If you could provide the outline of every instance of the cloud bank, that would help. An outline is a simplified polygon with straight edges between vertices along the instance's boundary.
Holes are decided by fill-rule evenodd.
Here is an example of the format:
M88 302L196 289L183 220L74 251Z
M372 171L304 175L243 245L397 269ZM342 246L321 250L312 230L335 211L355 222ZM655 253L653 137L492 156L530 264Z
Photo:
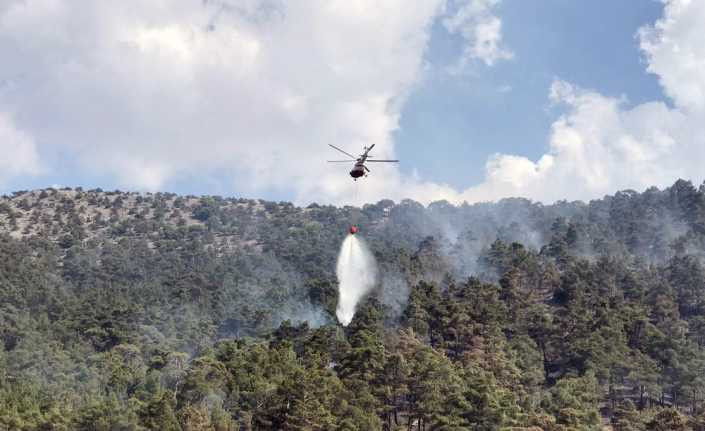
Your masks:
M0 110L0 155L0 184L13 176L22 175L35 175L41 173L41 168L35 144L31 138L27 134L22 131L17 129L11 117Z
M484 182L461 193L457 199L486 200L509 196L524 196L538 200L551 201L562 199L591 199L622 189L644 189L652 185L667 186L679 177L701 182L705 176L702 166L705 161L705 36L701 30L705 24L705 3L685 0L670 0L665 3L664 16L653 25L643 27L636 33L647 64L647 71L657 75L666 95L672 99L674 107L658 102L651 102L628 107L626 101L605 96L597 92L579 88L561 80L555 80L548 95L552 103L563 105L568 111L552 124L548 145L550 150L536 162L520 156L500 154L494 156L486 163L486 178Z
M463 54L456 65L451 69L455 71L461 71L471 62L476 59L483 61L487 65L493 65L500 60L507 60L513 58L513 53L502 44L502 21L494 14L496 7L500 4L500 0L471 0L460 6L456 13L444 19L442 23L451 34L460 34L466 42Z
M466 43L456 67L475 62L491 66L514 55L502 40L499 0L420 0L411 7L401 0L280 2L275 0L152 1L135 8L124 2L73 2L66 0L39 0L31 2L7 1L0 4L0 55L7 60L0 69L0 150L12 156L0 162L0 185L12 178L60 169L50 155L61 153L81 170L111 178L122 187L157 190L181 178L209 177L248 195L275 188L292 194L297 202L359 203L383 198L464 201L490 200L508 196L524 196L538 200L589 199L620 189L667 185L678 177L702 181L701 161L705 159L705 40L700 30L705 23L704 2L667 0L663 18L638 30L637 36L648 72L656 74L672 105L656 102L636 105L557 79L548 91L549 101L566 109L550 128L546 154L536 160L513 154L496 154L487 161L485 180L462 191L403 174L394 166L372 166L373 174L358 191L339 166L326 164L328 142L353 150L375 142L378 157L394 157L393 131L397 129L402 105L428 66L424 61L432 25L437 22Z
M150 1L136 8L125 2L75 2L66 0L4 1L0 7L0 55L7 60L0 69L0 106L2 130L13 139L3 139L2 150L19 147L25 150L4 175L37 174L38 159L43 157L49 170L61 169L51 156L58 153L71 158L71 166L108 178L123 187L156 190L179 178L212 177L239 191L255 195L262 190L280 189L294 194L299 202L347 202L354 194L353 185L337 165L326 165L329 142L354 150L376 142L379 157L392 157L395 149L390 135L397 127L402 104L425 69L423 59L434 20L449 18L444 0L420 0L411 7L405 1L331 1L281 2L274 0ZM402 177L394 167L379 168L390 181L373 183L359 194L358 202L375 197L422 193L424 201L433 198L441 187ZM464 32L492 21L488 6L468 12L460 4L456 27ZM481 54L486 62L493 56L491 49ZM473 13L481 14L481 18L473 22Z

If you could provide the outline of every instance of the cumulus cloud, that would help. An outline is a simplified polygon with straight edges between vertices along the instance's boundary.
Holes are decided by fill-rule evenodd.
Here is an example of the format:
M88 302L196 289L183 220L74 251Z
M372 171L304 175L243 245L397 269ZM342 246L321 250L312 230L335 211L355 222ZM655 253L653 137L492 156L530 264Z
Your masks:
M704 177L702 166L705 155L705 36L701 30L705 24L705 3L685 0L671 0L666 3L663 17L653 25L641 28L638 32L641 48L647 59L647 71L658 75L665 94L671 97L675 106L671 107L661 102L651 102L628 107L625 100L613 98L557 80L551 86L549 96L551 102L565 107L567 111L552 124L549 140L549 151L536 161L521 156L497 154L486 163L486 181L461 193L456 199L486 200L519 195L545 201L564 199L591 199L622 189L643 189L653 185L666 187L679 177L701 182Z
M445 16L446 0L420 0L411 7L403 0L381 2L328 0L293 2L266 0L151 1L136 8L125 2L75 2L66 0L4 1L0 7L0 55L7 60L0 70L0 111L12 108L14 123L5 126L26 151L26 161L13 163L9 176L35 167L35 150L72 157L72 166L113 179L123 187L158 191L171 181L193 177L218 178L241 192L256 195L263 190L280 189L294 194L297 202L361 202L389 196L396 198L410 196L426 201L458 195L450 188L401 175L395 166L377 166L373 168L385 181L370 181L358 192L338 165L325 165L327 143L334 143L354 151L375 142L377 157L394 157L392 133L398 126L401 107L424 68L423 60L433 22ZM499 47L499 20L490 13L497 1L466 0L446 25L470 41L469 55L491 64L505 55Z
M41 169L39 158L33 139L26 133L16 128L9 114L0 112L0 154L3 154L0 158L0 185L14 176L21 175L35 175L39 173Z
M641 189L654 185L667 185L679 177L701 177L696 161L703 160L704 153L697 135L702 139L702 126L696 123L695 119L657 102L641 104L631 109L625 109L623 100L607 97L596 92L581 89L562 81L555 81L551 88L550 96L553 102L564 105L568 111L553 123L549 140L549 151L535 162L524 157L498 154L487 161L485 182L464 192L463 197L469 200L493 199L502 196L520 195L539 200L550 201L567 198L574 199L590 199L625 188Z
M17 128L30 131L35 141L70 154L83 169L109 175L125 186L157 190L177 176L224 174L240 190L255 192L262 188L292 189L309 201L313 193L321 194L321 200L336 201L350 181L339 175L339 166L326 166L326 143L337 143L355 149L376 142L379 156L393 156L391 133L397 126L400 107L407 92L417 80L432 23L442 8L442 0L421 0L411 8L402 0L379 3L339 1L281 2L264 0L154 1L136 8L124 2L75 2L63 0L3 3L0 13L0 56L11 59L0 71L0 82L12 83L0 88L0 108L13 107Z
M702 31L705 21L705 3L701 1L683 0L671 0L666 2L664 17L651 26L642 27L639 31L640 45L648 61L648 71L657 75L665 92L679 108L691 111L702 111L705 107L705 35Z
M500 0L468 0L446 4L445 0L420 0L411 7L403 0L281 2L273 0L152 1L135 8L124 2L74 2L66 0L12 1L0 3L0 56L7 60L0 69L0 150L17 158L0 160L0 182L16 175L40 173L39 155L45 151L70 155L81 169L114 178L123 187L157 190L178 178L215 177L239 191L255 196L262 190L280 189L293 193L297 202L363 203L386 197L397 199L409 197L425 202L441 199L477 201L519 195L545 201L597 197L618 189L669 185L677 176L702 181L700 161L705 160L705 101L705 41L700 30L705 22L704 2L667 0L663 18L637 32L648 71L657 75L673 106L654 101L631 107L627 102L556 79L549 91L550 101L566 108L550 129L547 153L535 161L519 155L496 154L486 162L486 179L464 191L403 174L394 166L370 166L374 172L360 189L340 172L340 165L326 164L328 142L353 150L375 142L378 157L394 157L393 136L406 97L420 78L432 24L440 19L448 31L460 35L467 45L457 67L479 60L490 66L513 55L502 43L501 22L495 11Z
M501 0L470 0L461 5L455 13L443 20L444 27L452 34L459 34L467 42L464 52L458 63L452 69L456 71L463 70L472 60L480 60L490 66L501 60L507 60L513 58L513 53L502 44L502 21L494 14L494 10L499 4Z
M0 55L7 60L0 72L0 111L11 106L16 116L11 130L27 130L34 139L23 138L28 149L34 141L53 153L67 154L84 170L114 178L123 187L157 190L173 179L217 175L241 191L257 194L259 190L277 188L295 193L299 202L315 200L342 202L355 195L354 186L338 167L324 164L326 143L336 143L353 151L375 142L378 157L393 157L392 131L397 129L401 106L420 74L432 23L445 13L445 0L420 0L411 7L405 1L332 1L282 2L267 0L152 1L135 8L124 2L74 2L66 0L6 1L0 7ZM499 24L489 11L496 3L469 0L447 24L471 41L470 55L491 63L504 55L497 49ZM358 196L357 202L384 196L412 195L424 200L455 193L447 187L401 176L396 167L380 166L374 170L385 173L386 181L368 184Z

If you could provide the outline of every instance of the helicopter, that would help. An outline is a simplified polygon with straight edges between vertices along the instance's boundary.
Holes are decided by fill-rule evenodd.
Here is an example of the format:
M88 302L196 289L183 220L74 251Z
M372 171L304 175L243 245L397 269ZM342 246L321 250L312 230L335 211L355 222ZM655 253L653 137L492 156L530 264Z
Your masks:
M355 181L362 176L367 176L367 173L371 172L370 169L365 166L365 163L370 162L388 162L393 163L400 162L397 160L367 160L374 158L369 153L375 145L374 143L369 147L364 146L364 152L358 158L345 151L331 144L327 145L350 157L351 160L330 160L327 162L334 163L349 163L352 159L355 163L353 168L349 173L350 175Z

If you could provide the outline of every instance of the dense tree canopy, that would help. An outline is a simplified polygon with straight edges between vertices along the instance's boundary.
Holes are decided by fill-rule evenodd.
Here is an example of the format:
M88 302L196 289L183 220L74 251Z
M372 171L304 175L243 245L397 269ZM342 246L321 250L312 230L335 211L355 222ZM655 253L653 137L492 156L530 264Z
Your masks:
M615 430L705 430L705 189L680 180L667 190L625 191L589 203L566 202L544 205L522 199L458 206L439 201L426 207L409 200L339 208L314 204L302 209L285 202L74 189L22 191L0 198L0 430L265 430L598 430L609 425ZM378 284L360 306L347 328L336 323L337 282L334 270L338 249L351 220L356 220L380 267Z

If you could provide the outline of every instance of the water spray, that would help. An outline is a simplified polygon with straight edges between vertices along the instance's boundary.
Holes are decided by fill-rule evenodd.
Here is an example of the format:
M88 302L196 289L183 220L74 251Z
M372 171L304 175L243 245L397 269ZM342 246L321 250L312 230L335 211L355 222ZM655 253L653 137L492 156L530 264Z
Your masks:
M377 273L376 262L363 240L357 233L357 229L353 226L341 246L336 269L338 281L339 298L336 313L338 319L342 325L347 326L352 320L359 302L371 289L375 284Z

